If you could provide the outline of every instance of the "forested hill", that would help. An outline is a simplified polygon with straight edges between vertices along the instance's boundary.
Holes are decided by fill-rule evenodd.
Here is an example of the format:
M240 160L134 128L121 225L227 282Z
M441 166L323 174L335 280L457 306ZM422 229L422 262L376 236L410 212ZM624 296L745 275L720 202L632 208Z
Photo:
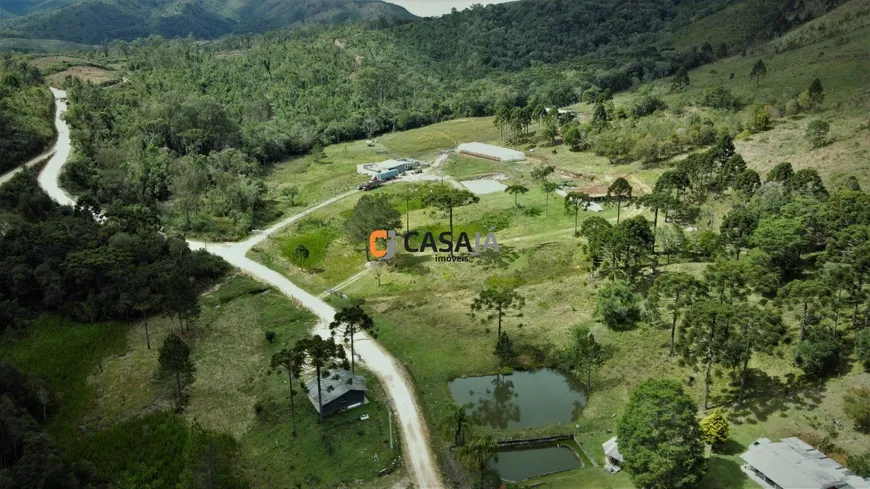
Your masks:
M29 9L20 5L28 2L18 2L17 11L29 14L0 21L0 37L15 37L64 40L90 44L96 44L113 39L130 40L156 35L171 38L183 37L190 34L199 39L211 39L233 32L261 32L305 23L326 24L376 20L382 18L410 19L415 17L402 7L376 0L243 0L239 1L219 0L87 0L71 3L61 0L57 2L31 2Z
M733 52L738 52L753 44L769 40L845 1L831 0L566 0L524 0L484 7L480 5L439 18L419 19L395 30L399 38L432 58L447 62L465 74L479 74L489 69L516 70L588 56L587 61L606 60L637 64L659 50L696 47L694 51L687 53L684 65L696 65L698 54L705 55L704 63L711 60L714 51L698 52L704 43L725 44ZM701 21L707 27L695 37L694 27Z

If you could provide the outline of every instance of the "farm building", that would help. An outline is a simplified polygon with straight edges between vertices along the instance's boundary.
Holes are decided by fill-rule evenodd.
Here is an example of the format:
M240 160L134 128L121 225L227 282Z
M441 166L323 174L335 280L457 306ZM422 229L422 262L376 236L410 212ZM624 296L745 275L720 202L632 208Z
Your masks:
M478 157L501 162L509 162L526 160L523 152L497 146L476 142L460 144L457 149L462 154Z
M571 191L576 192L584 193L590 196L593 201L599 202L605 200L607 196L609 187L609 183L602 183L602 184L586 186L582 187L577 187Z
M365 395L367 391L365 378L343 369L331 370L329 376L321 379L321 387L322 403L318 404L318 389L316 376L306 383L308 396L316 410L322 404L322 413L326 416L362 405L367 402Z
M365 164L361 164L357 166L357 173L365 175L369 175L373 177L378 177L386 175L396 176L411 169L416 166L415 162L391 159L379 163Z
M752 443L747 451L740 456L745 462L742 469L752 480L762 487L772 489L800 488L805 489L870 489L870 480L859 477L802 440L793 437L784 439L775 443L766 438L761 438Z

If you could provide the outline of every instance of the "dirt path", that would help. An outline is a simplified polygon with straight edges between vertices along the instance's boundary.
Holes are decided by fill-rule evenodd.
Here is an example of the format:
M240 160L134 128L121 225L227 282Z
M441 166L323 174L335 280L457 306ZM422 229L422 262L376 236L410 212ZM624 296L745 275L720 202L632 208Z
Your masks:
M4 174L0 175L0 186L11 180L14 176L25 168L29 168L54 155L57 147L60 146L61 141L59 141L62 136L61 129L66 130L66 124L59 123L61 113L65 112L67 107L65 102L61 102L58 98L65 98L65 92L51 88L51 90L56 99L55 108L55 124L58 134L58 142L48 150L8 172ZM69 135L67 130L66 135L66 147L69 148Z
M428 429L421 411L416 401L412 384L399 363L376 341L359 341L371 339L365 334L358 334L355 338L357 355L379 379L391 400L402 436L404 456L410 477L418 489L440 489L445 488L434 455L430 447ZM249 250L282 228L305 217L316 210L356 193L355 190L334 197L283 220L264 230L256 232L250 239L236 243L208 243L189 240L190 249L203 249L223 258L229 263L255 278L266 282L314 312L321 320L312 333L327 338L330 333L328 327L336 311L325 302L297 286L281 274L246 257ZM75 201L59 185L58 178L70 152L69 128L60 116L66 109L65 92L52 88L58 107L55 123L59 132L54 154L39 176L39 183L52 199L64 205L74 205Z

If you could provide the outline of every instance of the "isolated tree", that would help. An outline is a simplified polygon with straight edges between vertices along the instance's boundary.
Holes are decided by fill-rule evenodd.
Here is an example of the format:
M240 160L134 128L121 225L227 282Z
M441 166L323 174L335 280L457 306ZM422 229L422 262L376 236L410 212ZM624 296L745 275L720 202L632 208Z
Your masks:
M821 105L824 101L825 96L823 87L821 82L819 78L815 78L808 88L809 99L812 105L815 106Z
M176 402L179 407L183 404L182 381L183 376L187 381L196 370L190 358L190 349L184 341L177 334L170 333L164 340L159 350L159 366L161 371L174 376L176 387Z
M631 198L633 189L629 182L625 178L621 177L615 180L608 188L607 195L607 199L615 201L617 205L617 223L619 223L621 207L623 201Z
M818 311L829 299L829 290L827 286L818 280L812 279L805 280L795 280L790 282L778 291L777 298L786 304L795 305L800 309L801 323L800 341L804 341L806 339L810 318L819 312Z
M299 187L294 185L289 186L285 187L281 190L281 194L288 202L292 206L296 206L296 200L300 192Z
M187 231L191 229L191 215L199 208L203 195L208 187L208 178L202 158L191 155L177 160L173 167L173 172L170 182L170 190L176 207L184 213Z
M827 121L821 120L814 120L807 125L805 136L806 140L808 141L813 149L819 148L829 143L827 138L830 130L830 125Z
M531 177L536 180L542 183L545 182L549 175L553 174L555 170L555 167L551 165L537 167L531 171Z
M518 199L518 195L527 193L529 189L523 186L518 184L508 186L505 190L505 192L513 195L515 199L515 208L519 208Z
M755 353L763 353L772 354L774 349L785 335L785 327L780 316L770 310L746 303L739 303L732 310L730 315L727 319L729 323L729 334L725 341L728 350L726 354L731 365L740 369L740 388L738 398L738 405L742 406L744 400L748 374L748 368L750 360Z
M720 236L723 243L732 249L737 259L739 259L741 250L750 246L750 242L752 234L758 225L758 219L755 213L743 207L739 207L732 210L723 220L720 226Z
M757 86L760 84L761 79L766 77L769 71L763 61L759 59L753 67L750 73L750 78L756 80Z
M654 192L638 197L635 201L635 205L641 207L645 207L652 210L654 214L653 225L653 233L656 234L658 227L659 211L675 207L677 203L675 198L670 195L666 192L662 192L652 191Z
M542 184L542 189L545 194L545 215L548 216L548 204L550 195L558 188L555 182L544 181Z
M501 338L502 328L502 319L512 309L518 311L525 305L525 299L520 295L511 287L501 287L489 286L479 293L478 297L474 298L471 305L472 317L477 313L483 311L489 311L488 319L496 318L498 327L497 332L497 340Z
M457 458L464 463L472 470L477 471L482 474L487 468L490 459L498 461L499 446L491 434L477 436L469 442L459 447L456 451Z
M681 66L673 78L673 82L671 88L671 92L681 92L685 90L689 87L690 83L689 75L684 66Z
M358 200L344 225L344 230L351 240L364 243L364 248L368 260L369 236L376 230L392 230L401 228L401 213L395 209L387 196L383 195L365 195Z
M453 434L454 446L458 447L464 445L466 439L470 434L474 425L476 424L476 419L472 416L468 414L468 410L472 408L472 404L470 403L464 405L450 404L444 413L440 417L440 425Z
M703 284L692 276L683 272L666 272L657 277L651 290L650 297L663 302L666 308L671 314L670 356L673 357L675 353L675 347L676 329L678 321L690 306L705 296L705 290Z
M727 352L727 340L730 336L730 325L729 318L731 314L730 306L714 301L709 300L694 304L688 311L684 320L683 331L680 342L680 349L686 363L699 366L705 370L704 379L704 386L703 409L708 410L709 393L712 380L712 371L713 365L722 362Z
M359 306L352 306L350 307L344 307L335 314L333 321L329 324L329 328L333 337L339 334L346 340L350 340L351 350L351 371L355 374L355 335L358 333L367 332L373 335L374 323L371 317L367 315L363 309Z
M842 343L837 333L826 327L816 326L808 331L806 339L794 348L795 363L808 377L823 378L838 371L841 359Z
M319 423L323 422L322 403L322 390L321 379L329 375L329 369L334 367L349 368L344 349L331 338L325 340L318 336L312 336L312 337L301 340L296 344L296 354L299 355L299 361L301 365L307 364L315 369L317 385L318 406L319 416Z
M304 244L300 244L294 249L293 254L294 262L300 266L300 267L305 268L305 265L310 255L310 252L307 247L304 246Z
M595 337L588 327L583 325L577 325L572 328L571 334L572 336L572 341L564 352L565 358L568 364L576 371L585 373L587 378L586 387L590 393L592 389L592 374L594 370L603 365L605 359L603 350L601 345L596 341Z
M697 486L705 472L704 445L699 424L696 417L697 406L676 381L651 379L643 382L633 391L616 428L620 451L625 460L623 467L630 475L635 486L650 489L689 489Z
M571 151L581 151L587 149L588 145L587 135L583 128L579 124L575 123L569 125L563 132L563 140L569 147Z
M498 338L493 354L499 359L499 365L502 366L509 364L516 358L516 352L514 349L513 342L506 332L502 332Z
M790 179L795 174L791 163L787 162L776 164L774 167L766 176L766 182L780 182L786 185Z
M597 216L593 216L583 221L579 229L580 236L586 238L587 242L586 248L593 265L597 267L606 257L606 255L612 241L613 226L604 218Z
M843 399L844 403L843 408L845 413L855 424L855 429L863 433L870 433L870 388L863 386L856 386L844 395Z
M739 191L746 197L751 197L761 187L761 180L759 175L755 170L747 169L739 173L735 179L733 186L734 190Z
M686 251L688 241L684 231L679 225L667 225L659 228L656 236L656 240L666 257L666 263L670 265L671 255L679 255Z
M292 427L292 436L297 437L294 399L295 393L293 384L294 378L298 379L301 373L301 369L303 357L299 352L292 348L283 348L278 352L274 353L271 358L271 368L278 370L282 368L287 372L290 392L289 396L290 400Z
M429 193L424 196L423 201L427 206L431 206L448 213L451 239L454 239L453 216L454 208L468 205L479 202L479 197L466 190L461 190L451 187L439 185L431 188ZM454 255L454 247L451 246L450 253L452 258Z
M566 212L575 214L575 227L574 232L575 236L578 236L578 225L579 211L581 210L586 211L593 201L588 194L581 192L575 192L574 191L567 193L564 202Z
M610 329L618 331L626 331L634 328L641 318L640 297L632 291L630 287L623 281L614 281L604 286L599 292L596 301L595 317Z
M704 442L714 447L722 444L728 439L729 431L729 424L724 412L721 408L716 408L710 415L702 419L700 423L701 434Z

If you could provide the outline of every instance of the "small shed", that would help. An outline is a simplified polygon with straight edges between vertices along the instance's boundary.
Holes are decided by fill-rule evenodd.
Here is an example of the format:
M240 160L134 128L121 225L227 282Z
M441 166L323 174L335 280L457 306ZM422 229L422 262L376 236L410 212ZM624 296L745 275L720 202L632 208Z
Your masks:
M618 449L617 437L613 437L608 440L602 444L605 455L606 463L611 465L620 466L624 460L621 454Z
M502 147L476 142L460 144L457 149L462 154L491 160L501 162L506 162L521 161L525 160L525 155L523 152Z
M365 395L367 388L365 378L343 369L329 370L329 375L321 379L321 387L322 403L318 403L318 393L317 378L313 377L306 382L308 397L317 411L322 405L322 414L326 416L362 405L367 402Z

